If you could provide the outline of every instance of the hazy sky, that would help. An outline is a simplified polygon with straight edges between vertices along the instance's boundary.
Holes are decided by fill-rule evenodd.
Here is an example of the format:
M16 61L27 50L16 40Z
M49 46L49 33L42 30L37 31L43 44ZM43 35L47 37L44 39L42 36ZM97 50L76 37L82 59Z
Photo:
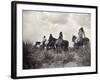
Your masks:
M91 26L90 24L91 20L90 22L91 18L91 14L81 13L69 13L53 12L45 12L33 11L23 10L23 41L27 41L35 43L37 41L41 41L44 35L47 37L48 40L49 34L51 34L52 33L55 38L58 38L59 34L59 32L63 32L63 35L64 39L69 41L69 45L71 46L73 45L72 40L72 35L76 35L77 36L78 31L80 27L83 27L85 31L86 35L86 36L90 38L91 36Z

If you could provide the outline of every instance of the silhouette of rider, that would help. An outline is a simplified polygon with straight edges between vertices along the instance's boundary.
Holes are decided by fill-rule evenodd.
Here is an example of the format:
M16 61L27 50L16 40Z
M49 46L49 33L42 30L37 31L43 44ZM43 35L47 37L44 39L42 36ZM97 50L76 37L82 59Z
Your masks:
M52 37L53 38L52 34L50 34L49 39L49 41L52 41Z
M59 38L57 38L63 40L63 35L61 31L59 34Z
M45 42L47 41L46 36L44 36L42 41L42 45L45 46Z
M58 41L57 39L56 44L61 45L63 40L63 35L61 31L59 34Z
M85 33L83 28L82 26L79 30L78 35L78 41L82 41L83 39L84 37L85 39Z

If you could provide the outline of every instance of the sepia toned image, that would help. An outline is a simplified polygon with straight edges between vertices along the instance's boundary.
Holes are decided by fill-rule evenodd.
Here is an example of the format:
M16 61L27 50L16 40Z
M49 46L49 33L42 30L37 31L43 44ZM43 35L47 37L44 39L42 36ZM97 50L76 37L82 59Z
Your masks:
M69 13L59 12L53 12L37 11L27 10L23 10L22 13L22 28L23 46L23 69L31 69L50 68L54 68L73 67L78 67L91 66L91 24L91 14L87 13L73 13L67 12Z

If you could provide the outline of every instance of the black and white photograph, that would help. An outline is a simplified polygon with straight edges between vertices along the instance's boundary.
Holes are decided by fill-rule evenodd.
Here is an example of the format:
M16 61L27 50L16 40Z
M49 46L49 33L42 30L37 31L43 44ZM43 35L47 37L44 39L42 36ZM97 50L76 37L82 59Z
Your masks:
M93 74L97 73L97 6L79 5L56 4L50 3L23 2L19 2L15 1L16 2L12 2L12 72L12 78L29 78L40 77L57 76L70 75L89 74Z
M23 18L23 24L22 28L23 32L22 37L23 35L23 69L34 69L47 68L51 68L68 67L76 67L87 66L91 66L91 26L90 22L91 18L91 14L87 13L73 13L53 12L35 11L22 10L24 11L22 12Z

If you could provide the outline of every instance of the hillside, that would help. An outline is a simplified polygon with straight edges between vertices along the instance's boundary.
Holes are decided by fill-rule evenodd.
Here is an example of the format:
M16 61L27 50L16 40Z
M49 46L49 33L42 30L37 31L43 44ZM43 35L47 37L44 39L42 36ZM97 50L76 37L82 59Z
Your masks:
M77 67L86 66L90 66L91 64L91 54L90 45L88 45L84 47L80 47L77 49L75 49L71 47L69 47L68 51L64 51L62 50L61 52L57 52L57 51L52 49L48 50L44 49L44 50L39 49L41 48L36 48L31 44L30 43L26 44L23 43L23 69L34 69L47 68L51 68L66 67Z

